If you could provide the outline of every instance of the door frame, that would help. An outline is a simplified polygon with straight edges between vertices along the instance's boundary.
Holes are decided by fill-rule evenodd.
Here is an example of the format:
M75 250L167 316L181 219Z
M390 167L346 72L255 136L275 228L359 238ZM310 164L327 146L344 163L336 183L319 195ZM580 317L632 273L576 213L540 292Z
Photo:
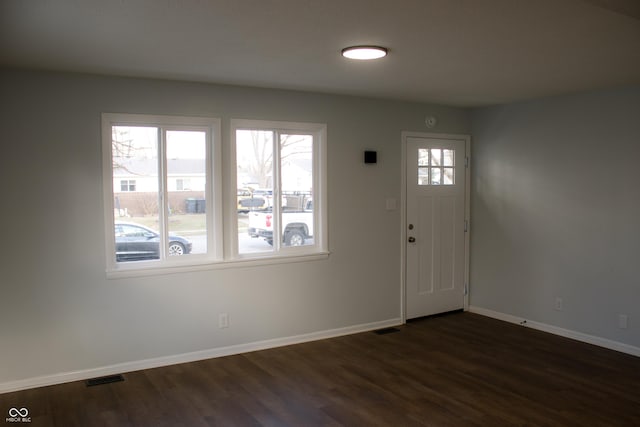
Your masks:
M407 146L407 139L410 137L416 137L428 139L461 140L465 142L465 202L464 215L466 226L466 230L464 238L464 293L463 308L466 312L469 308L469 270L471 222L470 207L471 163L471 139L470 135L460 134L449 134L405 131L401 131L401 203L401 291L400 300L402 322L406 323L407 318L406 309L406 292L407 288L406 281L407 258L406 249L406 244L408 236L407 227L407 168L406 164Z

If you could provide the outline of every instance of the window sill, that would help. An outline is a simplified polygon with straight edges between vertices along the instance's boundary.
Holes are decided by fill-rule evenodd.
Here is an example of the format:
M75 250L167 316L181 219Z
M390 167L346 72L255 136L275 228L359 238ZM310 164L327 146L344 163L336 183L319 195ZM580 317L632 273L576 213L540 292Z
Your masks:
M281 256L273 257L236 259L221 261L209 261L198 263L175 265L153 266L148 266L140 267L127 265L126 267L120 268L108 269L106 272L107 279L115 279L151 276L193 272L244 267L252 267L312 261L328 259L330 252L324 251L310 254L309 253L298 255Z

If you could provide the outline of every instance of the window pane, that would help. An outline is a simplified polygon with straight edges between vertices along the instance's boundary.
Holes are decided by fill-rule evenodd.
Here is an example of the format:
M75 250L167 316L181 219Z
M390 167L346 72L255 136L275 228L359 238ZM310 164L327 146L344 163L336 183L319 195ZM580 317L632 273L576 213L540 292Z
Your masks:
M273 151L274 137L272 131L249 130L236 130L236 137L237 181L238 185L238 211L237 215L238 235L238 250L240 254L272 251L274 218L273 217Z
M434 185L440 185L441 183L441 169L439 168L431 168L430 173L431 171L431 184Z
M112 171L113 175L115 239L116 262L158 259L160 255L160 239L157 232L159 220L158 149L158 128L152 127L112 126Z
M442 154L442 150L440 149L431 149L431 165L434 166L441 166L442 164L442 157L441 159Z
M313 161L312 157L313 149L313 137L309 135L280 134L280 174L282 199L281 203L282 207L281 218L282 241L285 246L292 246L313 245L314 216L313 211Z
M429 168L425 167L421 167L419 168L418 169L418 185L430 185L429 177L428 172L429 174Z
M444 168L444 182L443 180L444 185L453 185L454 183L454 169L452 168Z
M185 180L186 179L176 179L176 186L175 190L178 191L182 191L189 190L187 181L186 183Z
M427 149L418 149L418 165L421 166L428 166L429 164L429 150Z
M136 191L135 188L135 181L133 180L121 180L120 183L120 192Z
M443 149L443 158L444 156L443 162L444 166L454 166L454 150L449 150L445 149L444 151Z
M206 131L166 131L167 178L168 194L167 219L169 235L167 249L167 256L193 254L207 254L206 205ZM185 183L189 183L189 188L185 188Z

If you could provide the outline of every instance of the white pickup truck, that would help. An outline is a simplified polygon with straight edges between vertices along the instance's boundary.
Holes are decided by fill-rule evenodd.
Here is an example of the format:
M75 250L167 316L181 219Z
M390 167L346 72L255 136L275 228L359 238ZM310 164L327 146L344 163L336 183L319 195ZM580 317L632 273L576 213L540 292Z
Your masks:
M289 210L285 207L282 213L282 223L283 235L282 242L287 246L300 246L304 245L306 240L313 237L313 201L310 199L305 202L303 210ZM266 211L253 211L249 213L249 223L248 234L254 238L263 237L269 244L273 245L273 213L270 209Z

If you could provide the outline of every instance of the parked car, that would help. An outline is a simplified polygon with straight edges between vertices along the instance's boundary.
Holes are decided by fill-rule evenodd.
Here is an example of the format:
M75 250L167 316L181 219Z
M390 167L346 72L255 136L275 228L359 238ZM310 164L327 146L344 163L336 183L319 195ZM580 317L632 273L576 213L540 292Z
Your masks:
M237 210L240 213L247 213L253 210L262 210L268 208L268 203L267 198L260 194L262 193L254 193L248 189L239 189L237 193L237 197L238 201Z
M285 246L300 246L304 245L307 239L313 238L313 201L309 198L304 204L304 208L293 210L284 209L281 216L283 233L282 240ZM273 214L270 210L260 212L251 212L249 216L249 221L248 234L253 238L261 237L271 245L273 244Z
M157 232L149 228L139 224L122 222L115 222L116 262L159 259L160 253L160 238ZM168 256L188 254L192 251L192 242L183 237L175 235L169 235Z

